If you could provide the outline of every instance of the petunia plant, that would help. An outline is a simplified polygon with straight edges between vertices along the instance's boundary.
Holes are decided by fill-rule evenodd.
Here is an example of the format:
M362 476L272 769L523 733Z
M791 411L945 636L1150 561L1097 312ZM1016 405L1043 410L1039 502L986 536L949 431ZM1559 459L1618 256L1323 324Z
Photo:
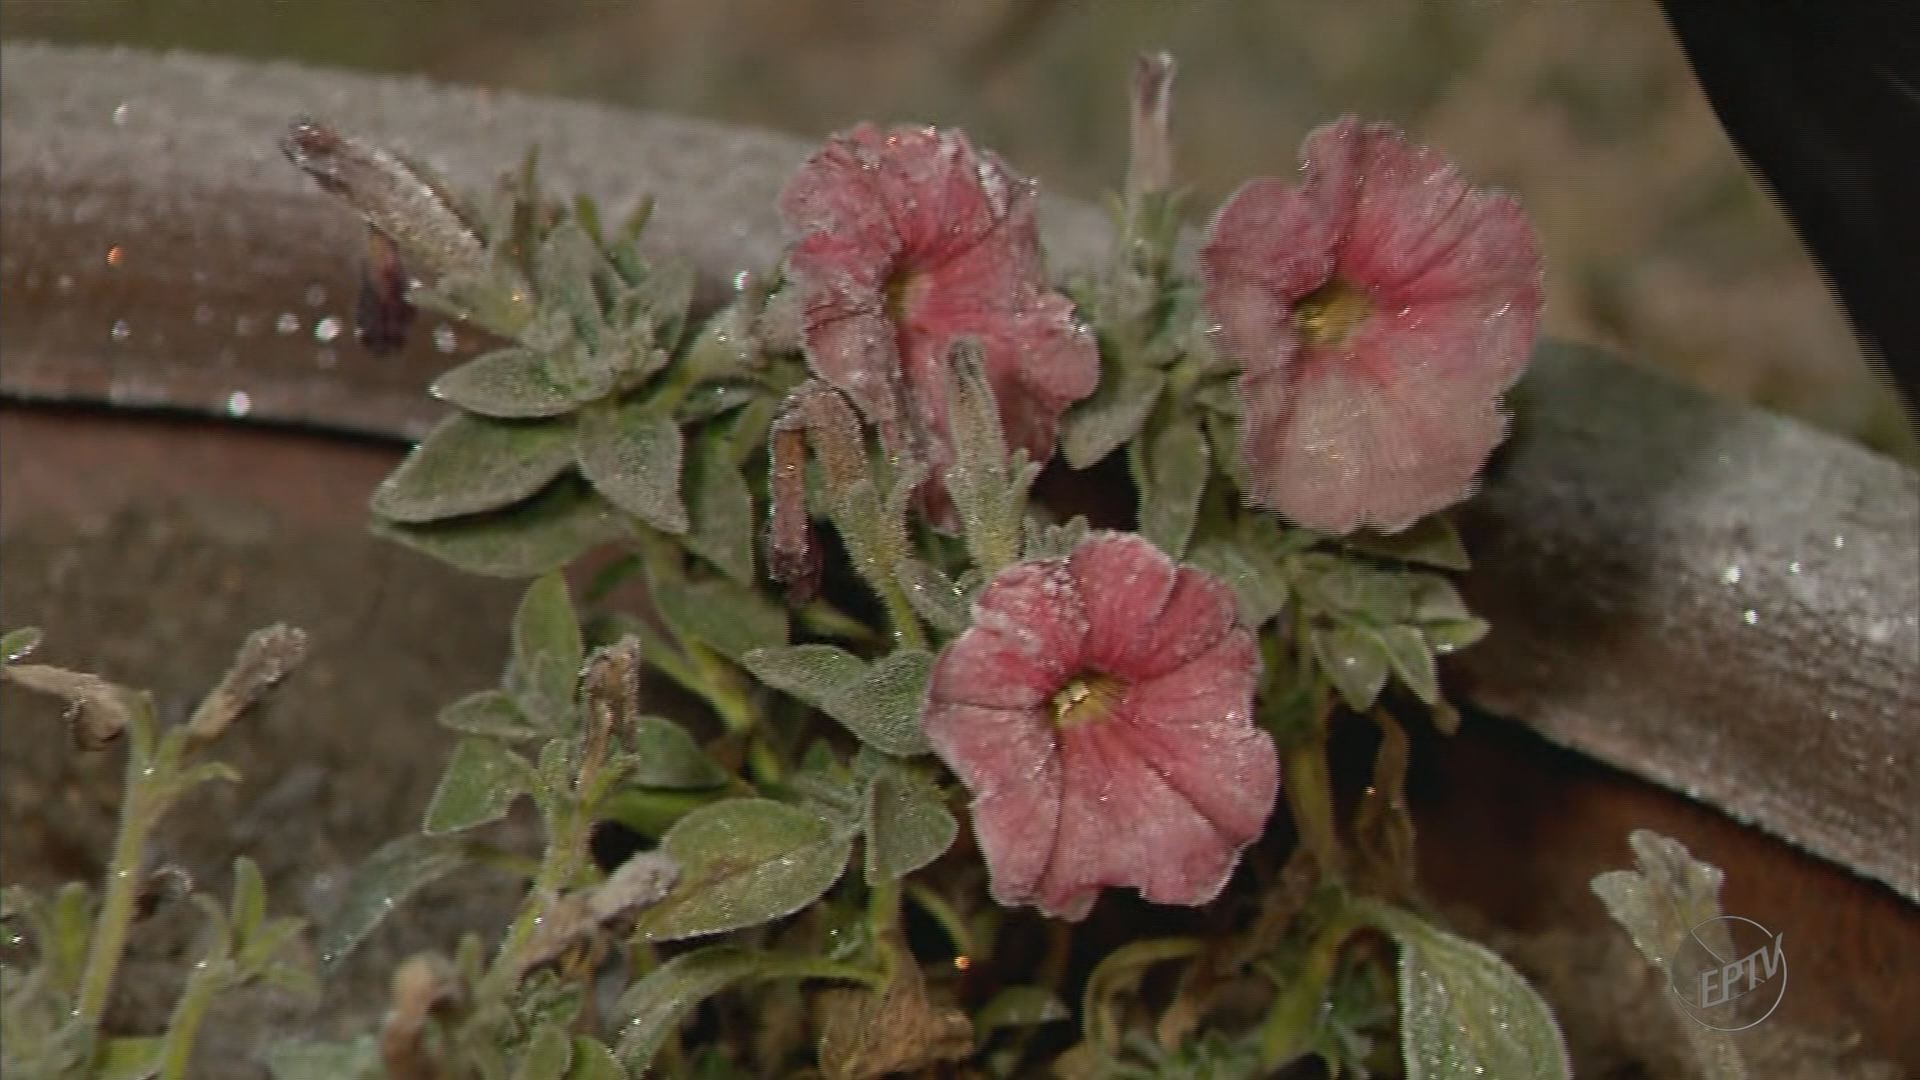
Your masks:
M947 1064L953 1075L1177 1076L1352 1075L1551 1077L1569 1073L1558 1030L1540 997L1497 955L1454 934L1421 906L1405 799L1409 722L1453 727L1436 660L1486 633L1449 580L1469 559L1443 512L1466 497L1508 424L1500 403L1532 352L1542 298L1538 244L1513 198L1474 189L1449 162L1388 127L1345 118L1307 135L1297 173L1251 181L1214 213L1194 252L1173 178L1172 60L1144 57L1131 87L1132 150L1106 261L1062 282L1044 263L1033 182L952 129L858 125L805 160L780 195L786 255L718 305L694 305L692 276L641 243L647 208L609 233L590 204L552 201L525 168L481 208L397 155L302 120L284 144L290 159L363 216L383 265L405 264L408 304L430 306L499 339L495 349L440 376L432 391L455 409L373 494L376 529L426 554L480 574L530 579L501 683L457 700L439 718L461 736L419 834L377 851L320 937L323 960L338 965L408 894L466 865L524 876L528 899L508 929L408 963L378 1042L283 1047L275 1074L510 1077L880 1075ZM1365 798L1342 814L1326 747L1338 725L1370 725L1379 745ZM543 852L503 850L496 825L526 799L543 827Z

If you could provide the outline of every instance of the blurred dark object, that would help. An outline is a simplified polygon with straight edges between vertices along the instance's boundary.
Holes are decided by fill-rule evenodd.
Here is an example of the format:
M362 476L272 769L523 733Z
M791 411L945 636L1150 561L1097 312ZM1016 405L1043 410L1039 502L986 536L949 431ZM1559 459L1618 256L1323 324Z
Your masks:
M1902 0L1771 0L1755 4L1729 4L1721 0L1660 0L1703 89L1734 145L1772 191L1835 290L1871 363L1884 366L1905 399L1909 420L1920 424L1920 306L1912 293L1920 277L1920 7Z

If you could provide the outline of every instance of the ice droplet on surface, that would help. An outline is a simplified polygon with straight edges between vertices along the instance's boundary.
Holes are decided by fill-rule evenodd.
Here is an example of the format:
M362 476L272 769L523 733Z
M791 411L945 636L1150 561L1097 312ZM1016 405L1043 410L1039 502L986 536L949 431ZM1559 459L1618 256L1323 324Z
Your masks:
M251 412L252 406L250 395L246 391L235 390L227 396L225 408L228 414L235 417L245 417Z
M284 312L277 319L275 325L276 331L283 336L297 333L300 328L300 321L298 316L291 312Z
M115 320L110 329L110 337L116 342L125 342L130 336L131 330L126 319Z
M313 337L321 343L329 343L337 338L342 328L340 320L333 316L326 316L317 321L314 326Z

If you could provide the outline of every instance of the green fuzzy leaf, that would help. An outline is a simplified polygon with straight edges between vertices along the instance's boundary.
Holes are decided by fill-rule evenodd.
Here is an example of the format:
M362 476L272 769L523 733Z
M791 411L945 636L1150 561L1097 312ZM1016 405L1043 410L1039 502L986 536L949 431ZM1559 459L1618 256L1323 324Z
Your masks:
M579 413L577 457L581 473L610 503L659 530L676 535L687 533L689 522L681 494L683 444L680 429L672 417L650 413L644 401L636 399L619 406L595 405Z
M1491 626L1486 620L1470 616L1461 620L1427 623L1421 627L1421 632L1434 653L1440 655L1446 655L1474 644L1489 632Z
M535 1029L525 1046L518 1065L513 1074L513 1080L565 1080L572 1064L573 1054L573 1043L564 1028L553 1024L544 1024Z
M713 761L684 729L672 721L661 717L648 715L640 717L633 737L635 764L628 781L643 787L677 790L702 790L717 787L727 782L729 774Z
M1077 515L1062 523L1044 523L1031 516L1026 520L1023 550L1025 558L1030 560L1066 557L1078 548L1090 535L1092 529L1085 517Z
M335 911L319 931L315 948L323 965L335 969L389 913L417 891L468 864L468 857L457 839L416 836L399 837L376 850L354 872Z
M895 566L895 575L915 613L938 631L951 635L961 633L970 624L970 615L966 598L951 579L935 567L917 558L907 557Z
M614 1017L623 1018L616 1053L633 1075L644 1075L663 1043L704 1000L737 984L775 975L779 958L768 953L729 946L709 946L674 957L628 988L615 1006Z
M1444 515L1436 514L1420 520L1411 526L1396 533L1358 532L1343 539L1345 546L1365 553L1406 562L1459 571L1470 570L1471 560L1454 526Z
M531 790L533 775L530 763L495 740L479 737L466 737L457 746L426 811L422 830L431 837L465 830L503 817L515 799Z
M243 945L253 939L262 925L266 910L266 891L265 884L257 864L248 857L240 856L234 862L234 881L231 905L230 923L234 940Z
M524 741L541 733L511 696L499 690L487 690L468 695L443 709L437 716L437 722L442 726L461 733L510 741Z
M146 1080L160 1072L166 1041L163 1037L120 1037L105 1040L97 1054L90 1071L86 1075L92 1080Z
M1178 415L1162 426L1150 428L1147 438L1129 444L1129 461L1139 494L1139 531L1153 544L1177 560L1182 557L1192 535L1205 485L1211 473L1210 451L1199 427L1188 417Z
M1385 684L1388 674L1388 661L1385 650L1377 637L1365 628L1340 624L1330 628L1315 628L1310 636L1313 649L1326 675L1338 691L1349 709L1359 713L1371 708Z
M575 410L579 403L552 378L542 357L531 349L515 346L486 353L443 374L429 389L434 396L473 413L500 419L527 419L559 416Z
M1117 363L1109 359L1095 392L1068 411L1061 420L1060 447L1066 462L1077 471L1087 469L1136 436L1157 403L1166 383L1165 373L1154 368L1128 367L1116 371Z
M78 989L92 937L95 902L91 890L80 882L68 882L59 889L50 905L46 906L43 936L35 943L42 956L45 967L55 986L70 995Z
M376 489L372 499L373 512L392 523L423 523L499 509L532 496L565 471L573 456L572 424L568 420L524 421L497 420L458 412L438 425Z
M753 584L755 523L753 499L722 428L714 428L702 434L687 467L687 510L690 524L685 543L687 549L709 561L732 580L747 585Z
M1419 628L1405 625L1382 628L1377 633L1393 674L1425 704L1432 705L1440 701L1440 689L1433 651Z
M564 1080L627 1080L628 1074L611 1049L598 1039L586 1034L577 1034L572 1037L572 1062Z
M867 744L885 753L903 757L929 753L931 748L920 727L920 713L933 661L932 655L923 650L902 649L888 655L871 665L856 682L831 697L824 709Z
M1354 559L1318 551L1300 555L1292 561L1297 571L1296 587L1306 601L1321 611L1376 626L1400 624L1412 620L1415 584L1421 576L1398 570L1378 568Z
M858 658L838 647L824 644L797 645L757 649L742 656L742 664L760 681L824 711L829 700L858 681L865 671L866 665Z
M244 938L238 960L244 972L264 973L272 966L272 962L283 950L288 948L306 929L305 919L282 916L265 920Z
M1015 985L1000 991L975 1015L974 1024L979 1037L983 1040L992 1031L1007 1028L1045 1024L1069 1018L1070 1011L1055 993L1046 987L1031 985Z
M890 764L881 767L868 784L865 812L865 879L870 886L895 881L931 863L945 853L957 835L958 823L946 806L937 788L928 780L909 769Z
M1236 544L1219 540L1204 540L1187 555L1189 562L1221 579L1234 594L1244 625L1256 629L1276 616L1285 606L1290 594L1290 585L1280 563L1255 558Z
M627 534L625 521L611 506L578 481L563 479L532 499L502 511L422 525L376 522L375 533L471 573L490 577L527 578L562 567L591 548Z
M852 840L809 812L770 800L748 798L727 800L697 809L673 825L659 847L681 866L681 878L667 898L639 916L638 931L649 941L669 941L755 926L789 915L819 898L844 873Z
M1370 921L1393 937L1400 948L1399 972L1402 1050L1408 1080L1483 1080L1488 1077L1523 1077L1535 1080L1571 1078L1572 1072L1562 1036L1548 1006L1519 973L1494 953L1408 913L1368 903Z
M564 575L550 571L531 583L518 606L512 626L512 663L517 676L530 699L537 718L545 719L565 714L572 706L578 675L585 658L585 645Z
M36 627L23 627L5 633L0 639L0 663L15 663L30 654L42 641L42 631Z
M869 666L834 645L810 644L797 646L761 649L742 655L741 662L761 681L791 695L833 717L874 748L900 757L928 753L929 747L919 727L920 708L932 662L931 655L921 650L900 650Z
M567 314L574 330L589 347L599 347L605 319L593 284L597 276L610 275L615 271L593 238L575 221L563 221L548 234L535 257L534 279L544 302Z
M654 583L651 597L660 615L679 636L704 643L731 660L739 661L750 651L785 644L789 631L786 609L754 589L720 577L704 580Z
M1412 620L1419 623L1454 622L1473 618L1472 612L1468 609L1451 581L1434 573L1412 575L1409 588Z
M375 1080L383 1074L379 1066L379 1054L375 1036L369 1034L341 1043L300 1040L278 1042L267 1051L265 1064L273 1080Z

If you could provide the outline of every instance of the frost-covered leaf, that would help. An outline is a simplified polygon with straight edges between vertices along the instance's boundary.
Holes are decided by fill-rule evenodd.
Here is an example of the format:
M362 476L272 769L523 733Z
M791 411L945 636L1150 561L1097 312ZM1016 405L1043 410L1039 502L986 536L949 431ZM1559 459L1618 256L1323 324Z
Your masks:
M24 627L6 632L0 639L0 663L14 663L24 658L37 648L42 639L42 631L37 627Z
M1525 1077L1534 1080L1554 1080L1573 1076L1563 1039L1549 1007L1529 983L1504 960L1482 946L1452 934L1409 913L1372 903L1364 905L1369 921L1392 936L1400 948L1399 969L1402 1052L1408 1080L1483 1080L1490 1077Z
M902 757L928 752L929 747L919 726L920 707L933 658L923 650L900 650L871 665L832 645L809 644L797 646L761 649L743 655L742 663L762 681L827 713L876 749Z
M1315 628L1310 636L1314 652L1327 676L1338 691L1349 709L1359 713L1371 708L1385 684L1388 674L1388 658L1379 638L1367 629L1349 625Z
M1164 388L1166 375L1157 369L1130 367L1118 372L1112 371L1112 361L1102 365L1108 367L1093 394L1069 410L1061 419L1060 449L1068 464L1076 469L1087 469L1130 440L1139 432Z
M1459 621L1474 618L1451 581L1437 574L1421 573L1412 576L1409 585L1412 621L1422 623Z
M1065 557L1079 547L1091 534L1091 527L1084 516L1076 515L1063 523L1044 523L1031 516L1027 519L1023 549L1024 555L1028 560Z
M940 632L951 635L960 633L969 625L970 617L965 597L952 580L935 567L917 558L907 557L895 566L895 575L916 614Z
M752 650L741 658L743 665L761 681L821 710L833 696L857 681L865 671L865 664L858 658L835 646L820 644L804 644Z
M267 1051L265 1064L273 1080L374 1080L382 1075L375 1036L367 1033L349 1042L327 1042L303 1040L290 1040L277 1043Z
M648 715L640 717L633 737L635 765L628 779L639 786L677 790L703 790L724 784L729 775L703 751L684 729L672 721L661 717Z
M689 527L685 542L687 548L718 567L727 577L742 584L753 584L755 522L752 496L738 465L734 461L725 428L714 427L702 434L686 469L686 498Z
M510 741L521 741L540 735L540 729L534 726L511 696L499 690L488 690L471 694L449 705L438 714L437 721L440 725L464 734L483 736Z
M443 374L432 386L430 392L438 398L483 416L505 419L543 418L562 415L574 410L578 403L553 380L542 357L528 348L513 346L486 353Z
M824 706L825 710L870 746L889 754L902 757L928 753L932 749L920 727L920 711L933 661L932 655L924 650L902 649L887 655L868 667L858 680L831 697Z
M1234 594L1243 622L1249 627L1260 627L1279 613L1287 602L1290 590L1285 573L1279 562L1262 559L1234 544L1219 540L1203 540L1189 553L1188 562L1221 579Z
M651 596L657 610L679 636L704 643L730 659L738 661L756 649L783 645L788 639L787 610L757 590L722 577L688 581L655 581Z
M582 475L611 503L657 529L676 535L687 533L689 522L681 494L683 444L680 430L673 417L651 413L643 400L635 399L618 406L604 404L586 408L579 414L577 457Z
M850 855L851 839L804 810L764 798L727 799L695 810L673 825L659 847L682 867L680 880L668 897L639 916L638 930L649 941L670 941L753 926L786 916L813 902L839 879Z
M662 1044L704 1000L736 984L793 973L803 959L729 946L709 946L678 955L626 989L613 1010L620 1034L615 1053L635 1076L645 1074Z
M1440 691L1433 651L1419 628L1405 625L1382 628L1376 633L1393 674L1425 704L1431 705L1439 701Z
M462 412L454 414L437 426L375 490L371 507L378 516L396 523L425 523L502 508L535 494L561 474L572 460L573 425L564 419L537 421L496 420Z
M1367 531L1356 532L1342 540L1346 546L1365 553L1449 570L1464 571L1470 569L1471 560L1455 528L1445 515L1436 514L1420 520L1406 529L1390 534Z
M865 875L869 886L896 880L923 867L943 855L957 835L958 824L931 781L900 765L886 764L874 774L868 785L865 813L866 850Z
M1140 532L1157 547L1177 560L1182 556L1191 537L1211 466L1209 448L1197 424L1182 414L1161 425L1149 428L1147 437L1129 444L1129 462L1139 495L1138 517Z
M318 934L316 950L324 966L335 968L395 908L420 889L466 865L469 859L457 839L412 835L392 840L375 851L353 873L337 906Z
M627 525L610 505L577 480L563 479L532 499L501 511L418 525L377 520L374 532L470 573L492 577L527 578L561 567L591 548L627 534Z
M429 835L440 835L472 828L501 818L519 796L531 788L532 765L496 740L480 737L466 737L456 747L425 814L422 830Z
M550 718L570 709L579 672L585 658L585 645L564 575L550 571L531 583L519 604L512 625L512 662L521 684L533 699L533 709L543 718Z
M1033 985L1015 985L1000 991L974 1016L974 1027L983 1040L990 1032L1005 1028L1045 1024L1068 1018L1072 1014L1053 991L1045 987Z

